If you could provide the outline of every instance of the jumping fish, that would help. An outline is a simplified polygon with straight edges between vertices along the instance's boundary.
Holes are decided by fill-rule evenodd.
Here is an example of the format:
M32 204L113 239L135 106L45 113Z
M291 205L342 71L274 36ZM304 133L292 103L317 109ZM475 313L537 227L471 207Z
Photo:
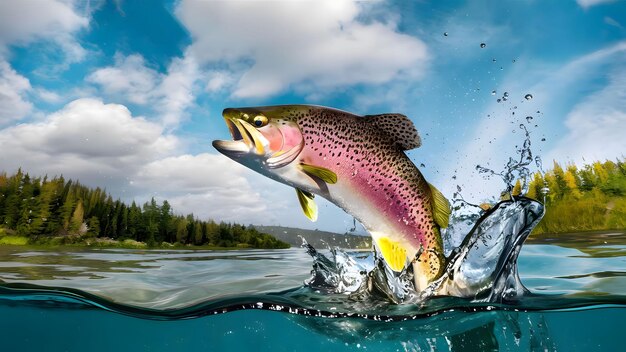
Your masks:
M416 289L421 290L442 274L445 263L440 229L448 226L450 206L446 198L433 186L426 181L419 170L403 152L421 146L419 134L410 119L400 114L387 114L360 116L332 108L307 105L284 105L225 109L223 115L233 140L217 140L212 143L219 152L253 170L277 181L295 188L299 202L305 215L314 222L317 218L317 207L314 201L314 194L324 197L355 217L370 233L387 264L396 272L400 272L412 264Z

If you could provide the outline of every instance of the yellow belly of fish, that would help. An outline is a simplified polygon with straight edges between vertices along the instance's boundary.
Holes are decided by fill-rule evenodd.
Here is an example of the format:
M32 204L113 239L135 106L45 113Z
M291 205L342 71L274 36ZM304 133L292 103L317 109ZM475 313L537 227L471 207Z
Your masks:
M376 242L379 249L384 259L391 269L398 272L403 270L406 264L407 260L407 251L399 242L393 241L386 237L380 237Z
M404 270L407 264L413 265L415 287L417 291L421 291L427 287L429 283L436 279L439 275L443 264L440 257L433 250L426 250L422 252L419 258L415 258L417 251L414 247L402 242L395 241L384 235L376 234L373 237L378 248L388 266L393 270L397 272Z

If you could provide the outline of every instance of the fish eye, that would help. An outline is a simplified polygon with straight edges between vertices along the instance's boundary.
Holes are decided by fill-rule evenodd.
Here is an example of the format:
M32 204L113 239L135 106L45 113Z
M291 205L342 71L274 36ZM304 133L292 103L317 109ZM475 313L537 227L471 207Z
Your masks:
M268 122L268 118L262 115L258 115L254 117L253 122L256 127L261 127L265 126Z

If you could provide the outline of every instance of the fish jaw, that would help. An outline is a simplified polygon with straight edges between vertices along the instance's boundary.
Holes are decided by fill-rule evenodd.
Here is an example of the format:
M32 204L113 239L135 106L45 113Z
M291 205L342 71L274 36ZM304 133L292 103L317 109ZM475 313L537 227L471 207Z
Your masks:
M233 140L216 140L212 142L213 147L221 153L233 160L265 176L282 183L313 192L319 192L317 184L299 168L297 161L304 147L304 139L297 123L292 121L276 119L268 121L266 125L259 127L253 126L254 117L264 113L252 108L233 109L229 108L224 110L223 116Z

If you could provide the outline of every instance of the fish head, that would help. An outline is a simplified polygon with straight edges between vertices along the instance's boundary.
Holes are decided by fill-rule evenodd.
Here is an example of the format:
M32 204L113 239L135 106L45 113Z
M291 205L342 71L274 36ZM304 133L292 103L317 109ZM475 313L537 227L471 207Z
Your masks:
M289 183L284 169L297 159L304 147L305 141L302 131L298 123L298 109L305 109L297 106L270 106L264 107L226 108L223 112L223 117L230 131L232 140L219 140L213 141L213 146L221 153L239 163L266 176L284 183Z

